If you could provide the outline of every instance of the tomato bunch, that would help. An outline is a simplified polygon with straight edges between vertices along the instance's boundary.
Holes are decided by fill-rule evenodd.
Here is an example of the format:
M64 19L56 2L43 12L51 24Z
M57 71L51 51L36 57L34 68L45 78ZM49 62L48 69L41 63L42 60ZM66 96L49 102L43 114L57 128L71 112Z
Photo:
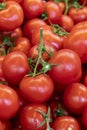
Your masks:
M87 130L87 0L0 0L0 130Z

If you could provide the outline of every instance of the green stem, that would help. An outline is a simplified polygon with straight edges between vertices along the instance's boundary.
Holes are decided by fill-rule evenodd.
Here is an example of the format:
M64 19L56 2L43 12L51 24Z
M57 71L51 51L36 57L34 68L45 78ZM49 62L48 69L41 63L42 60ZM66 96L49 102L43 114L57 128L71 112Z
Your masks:
M41 27L40 32L40 43L41 43L39 47L39 53L35 67L34 71L33 76L36 76L37 68L39 64L42 57L43 49L44 44L43 41L42 34L43 36L42 29Z
M69 9L69 0L65 0L65 4L66 8L64 14L67 14Z

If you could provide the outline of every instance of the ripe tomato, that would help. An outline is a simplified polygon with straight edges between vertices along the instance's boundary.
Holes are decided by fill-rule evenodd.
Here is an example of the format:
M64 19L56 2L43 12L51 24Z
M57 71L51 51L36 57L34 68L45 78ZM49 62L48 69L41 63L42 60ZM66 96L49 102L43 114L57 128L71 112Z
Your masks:
M64 96L63 97L64 103L69 110L73 113L77 114L81 114L83 109L83 107L87 105L87 87L84 85L80 83L72 83L67 87L66 88L64 92Z
M8 31L18 28L16 27L20 27L22 25L24 18L23 10L19 3L18 3L15 1L5 1L6 7L4 9L0 10L0 31Z
M45 9L43 15L42 13L42 17L45 21L45 18L47 23L60 24L61 23L61 19L62 13L58 4L52 1L49 1L45 3Z
M58 92L63 91L64 91L64 88L68 85L73 82L78 82L80 80L82 72L81 65L81 61L78 55L73 51L69 49L62 49L58 51L57 51L49 61L50 64L54 64L54 66L52 66L51 70L48 71L48 73L51 77L56 83L56 88L60 91Z
M45 114L47 114L47 110L48 112L47 107L47 106L43 104L29 104L29 105L24 107L22 111L20 116L20 120L23 130L38 130L36 129L41 130L46 130L46 122L40 127L39 127L43 121L45 121L46 118L39 112L37 111L39 110Z
M0 123L0 130L5 130L4 127L3 123L2 122L1 120Z
M19 98L15 90L8 86L0 84L0 119L5 119L3 120L11 119L15 114L18 110L19 108Z
M5 54L4 56L0 56L0 81L6 81L4 75L2 68L2 63L5 57Z
M83 8L77 9L73 7L70 8L68 12L68 14L73 20L75 24L76 24L83 21L87 20L87 7L85 5Z
M66 15L63 14L61 18L61 25L66 31L70 32L74 25L74 22L70 16Z
M27 20L27 22L25 22L23 28L23 32L24 36L25 36L31 40L31 39L33 32L37 29L35 28L39 28L43 26L43 25L47 25L42 19L38 18L34 18L30 20Z
M64 39L64 37L59 36L53 33L50 27L51 26L45 25L44 24L41 28L43 29L43 38L44 44L46 44L50 46L51 45L52 46L57 50L61 49L62 48L62 44ZM31 41L32 45L40 44L40 28L37 28L32 34L32 36Z
M46 61L48 61L54 54L57 50L52 46L52 45L46 44L45 45L46 52L43 53L42 58ZM34 46L30 48L28 55L28 57L33 58L31 59L36 59L34 58L38 57L38 53L39 55L38 50L39 45L34 45Z
M25 98L31 102L38 103L42 103L46 101L50 98L52 94L54 89L54 85L52 79L47 75L42 74L35 76L36 77L31 76L23 78L21 81L19 86L20 92L24 98Z
M5 78L9 84L16 87L18 85L19 85L20 82L25 75L29 72L30 68L29 66L27 57L23 52L19 51L13 51L15 52L11 52L5 56L5 57L2 64L2 68Z
M15 41L15 46L11 49L11 53L13 51L20 51L24 52L28 57L28 55L30 48L30 42L28 38L22 36L22 37L17 38Z
M42 14L44 10L44 2L41 0L32 0L34 1L30 0L22 0L21 5L23 9L25 18L30 19L36 18Z
M87 63L87 30L86 25L87 27L87 22L83 23L85 22L83 22L79 23L78 26L77 24L75 29L75 25L73 30L72 28L72 30L68 36L66 38L63 43L63 47L69 49L73 50L74 51L78 54L80 58L82 63ZM83 24L83 28L82 26Z
M56 118L53 123L52 128L55 130L80 130L80 126L76 119L74 117L68 116L63 116Z

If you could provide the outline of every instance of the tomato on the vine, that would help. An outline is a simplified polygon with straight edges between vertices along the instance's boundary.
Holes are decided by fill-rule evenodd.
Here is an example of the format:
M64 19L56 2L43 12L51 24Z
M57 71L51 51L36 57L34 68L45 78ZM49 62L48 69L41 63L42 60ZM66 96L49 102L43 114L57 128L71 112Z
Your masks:
M24 19L24 15L23 10L19 3L15 1L13 1L9 0L11 1L5 1L4 3L5 7L3 7L0 11L0 31L10 31L17 28L18 26L19 28L22 24Z
M47 75L43 74L39 74L41 75L33 76L29 76L22 79L19 86L20 92L22 96L31 102L36 103L42 103L47 101L51 96L53 94L54 86L52 79Z

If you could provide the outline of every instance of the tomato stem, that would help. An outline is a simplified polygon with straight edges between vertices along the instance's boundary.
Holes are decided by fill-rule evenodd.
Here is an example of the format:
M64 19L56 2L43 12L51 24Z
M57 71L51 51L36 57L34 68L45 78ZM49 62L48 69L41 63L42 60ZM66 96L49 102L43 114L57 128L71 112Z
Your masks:
M50 126L51 121L52 123L52 119L50 117L50 107L48 107L48 110L46 114L40 110L35 110L40 113L41 113L44 118L44 120L38 127L38 128L42 127L46 122L46 130L53 130Z

